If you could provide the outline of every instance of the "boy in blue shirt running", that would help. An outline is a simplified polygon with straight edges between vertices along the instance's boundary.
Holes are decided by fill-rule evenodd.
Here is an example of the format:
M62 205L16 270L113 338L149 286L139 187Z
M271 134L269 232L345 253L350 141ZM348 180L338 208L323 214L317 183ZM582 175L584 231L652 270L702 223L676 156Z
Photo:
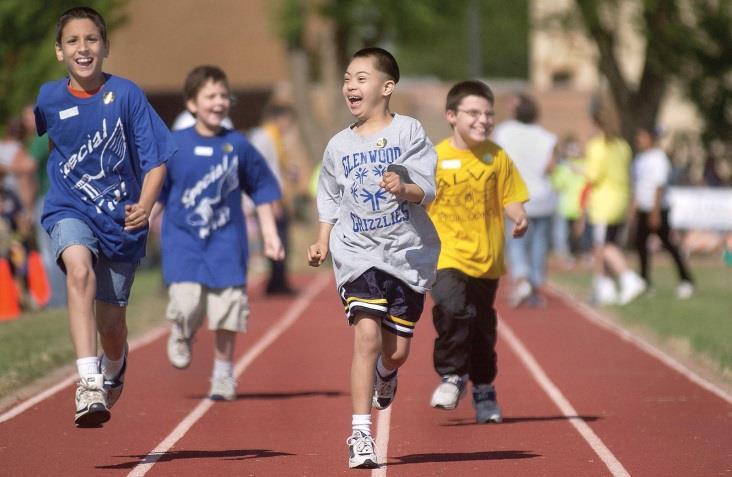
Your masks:
M75 7L64 12L57 21L55 50L58 61L64 63L68 71L67 77L44 84L40 89L35 110L37 134L42 135L47 132L51 146L47 169L50 187L45 199L41 224L51 236L56 261L67 276L69 323L80 381L77 387L75 423L80 427L97 427L111 418L110 411L122 392L127 362L127 343L126 308L137 264L144 255L149 215L162 186L166 171L165 162L174 155L176 148L170 132L150 105L141 89L129 80L102 72L102 66L109 50L105 20L94 10L87 7ZM97 358L97 331L104 352L101 358Z
M226 74L216 66L198 66L187 75L184 88L186 106L196 119L195 126L173 132L180 151L168 164L167 175L156 211L165 207L161 229L163 277L169 288L169 303L166 314L172 325L167 348L168 356L173 366L182 370L191 363L191 341L206 314L210 330L215 331L215 349L213 373L209 398L216 400L233 400L236 396L236 384L233 374L233 358L236 333L245 331L249 311L246 292L246 278L248 251L245 217L242 207L242 190L250 197L256 206L264 241L264 255L274 260L283 260L285 253L277 232L272 204L281 198L280 188L265 160L241 133L225 128L222 124L230 111L231 97Z

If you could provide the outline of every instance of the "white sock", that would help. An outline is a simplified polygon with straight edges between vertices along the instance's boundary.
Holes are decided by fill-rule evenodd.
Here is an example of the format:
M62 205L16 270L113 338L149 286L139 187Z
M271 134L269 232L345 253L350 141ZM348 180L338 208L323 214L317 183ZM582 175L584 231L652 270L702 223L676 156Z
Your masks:
M222 378L229 377L233 376L233 363L230 361L215 359L214 358L213 378Z
M84 377L84 376L100 374L99 367L99 359L95 356L82 358L76 360L77 370L80 377Z
M397 369L389 369L385 367L383 361L382 362L382 357L381 354L377 360L376 367L376 369L379 374L381 378L386 378L391 376L396 370Z
M352 414L352 431L359 431L366 435L371 435L371 414Z
M108 358L106 354L103 354L101 361L101 366L103 374L106 379L110 379L114 378L118 375L121 370L122 366L124 362L124 354L117 360L112 360Z

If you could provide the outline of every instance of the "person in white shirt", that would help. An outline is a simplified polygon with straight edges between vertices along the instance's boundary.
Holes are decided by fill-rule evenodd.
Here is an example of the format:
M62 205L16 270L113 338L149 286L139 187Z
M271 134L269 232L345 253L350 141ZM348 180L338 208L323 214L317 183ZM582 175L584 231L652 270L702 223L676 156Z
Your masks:
M652 234L656 234L673 259L680 280L676 292L678 298L683 299L691 297L694 291L694 282L688 267L683 258L676 243L671 239L671 229L669 225L669 203L667 197L667 188L671 171L671 164L665 152L656 145L658 133L654 127L641 127L636 130L635 141L638 153L634 161L632 170L633 184L633 203L635 212L636 232L635 246L639 256L640 266L640 274L647 284L651 285L650 268L651 256L648 249L648 239Z
M557 137L536 123L539 113L538 106L534 99L525 94L518 94L516 100L513 119L503 122L496 127L493 137L495 142L503 147L514 163L527 186L530 198L525 207L529 222L528 232L521 238L506 237L509 267L513 283L513 289L510 299L511 305L515 307L526 301L530 305L539 305L544 301L538 293L545 281L547 252L549 248L551 225L557 202L557 196L551 183L550 174L554 166L555 160L554 150L557 143ZM505 227L509 232L512 227Z

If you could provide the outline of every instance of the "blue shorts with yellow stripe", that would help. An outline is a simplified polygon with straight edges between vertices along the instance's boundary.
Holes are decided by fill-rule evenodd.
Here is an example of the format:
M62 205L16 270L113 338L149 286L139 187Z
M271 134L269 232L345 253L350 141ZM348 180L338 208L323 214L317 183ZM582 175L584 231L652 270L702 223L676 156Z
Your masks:
M414 328L422 313L424 305L425 295L414 291L402 281L387 273L374 268L370 268L356 279L341 286L339 291L349 325L353 325L354 316L359 313L364 313L380 319L382 328L396 335L406 337L412 337Z

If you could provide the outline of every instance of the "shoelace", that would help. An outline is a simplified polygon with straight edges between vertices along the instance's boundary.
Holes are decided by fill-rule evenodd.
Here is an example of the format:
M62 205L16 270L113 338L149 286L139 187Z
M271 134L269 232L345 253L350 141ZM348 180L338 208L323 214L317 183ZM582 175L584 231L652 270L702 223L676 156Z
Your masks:
M360 454L363 453L373 453L373 440L371 436L361 434L358 436L350 436L347 440L347 445L353 446L355 451Z
M390 378L384 378L379 375L376 381L376 388L379 395L392 392L395 382L396 374L392 374Z

